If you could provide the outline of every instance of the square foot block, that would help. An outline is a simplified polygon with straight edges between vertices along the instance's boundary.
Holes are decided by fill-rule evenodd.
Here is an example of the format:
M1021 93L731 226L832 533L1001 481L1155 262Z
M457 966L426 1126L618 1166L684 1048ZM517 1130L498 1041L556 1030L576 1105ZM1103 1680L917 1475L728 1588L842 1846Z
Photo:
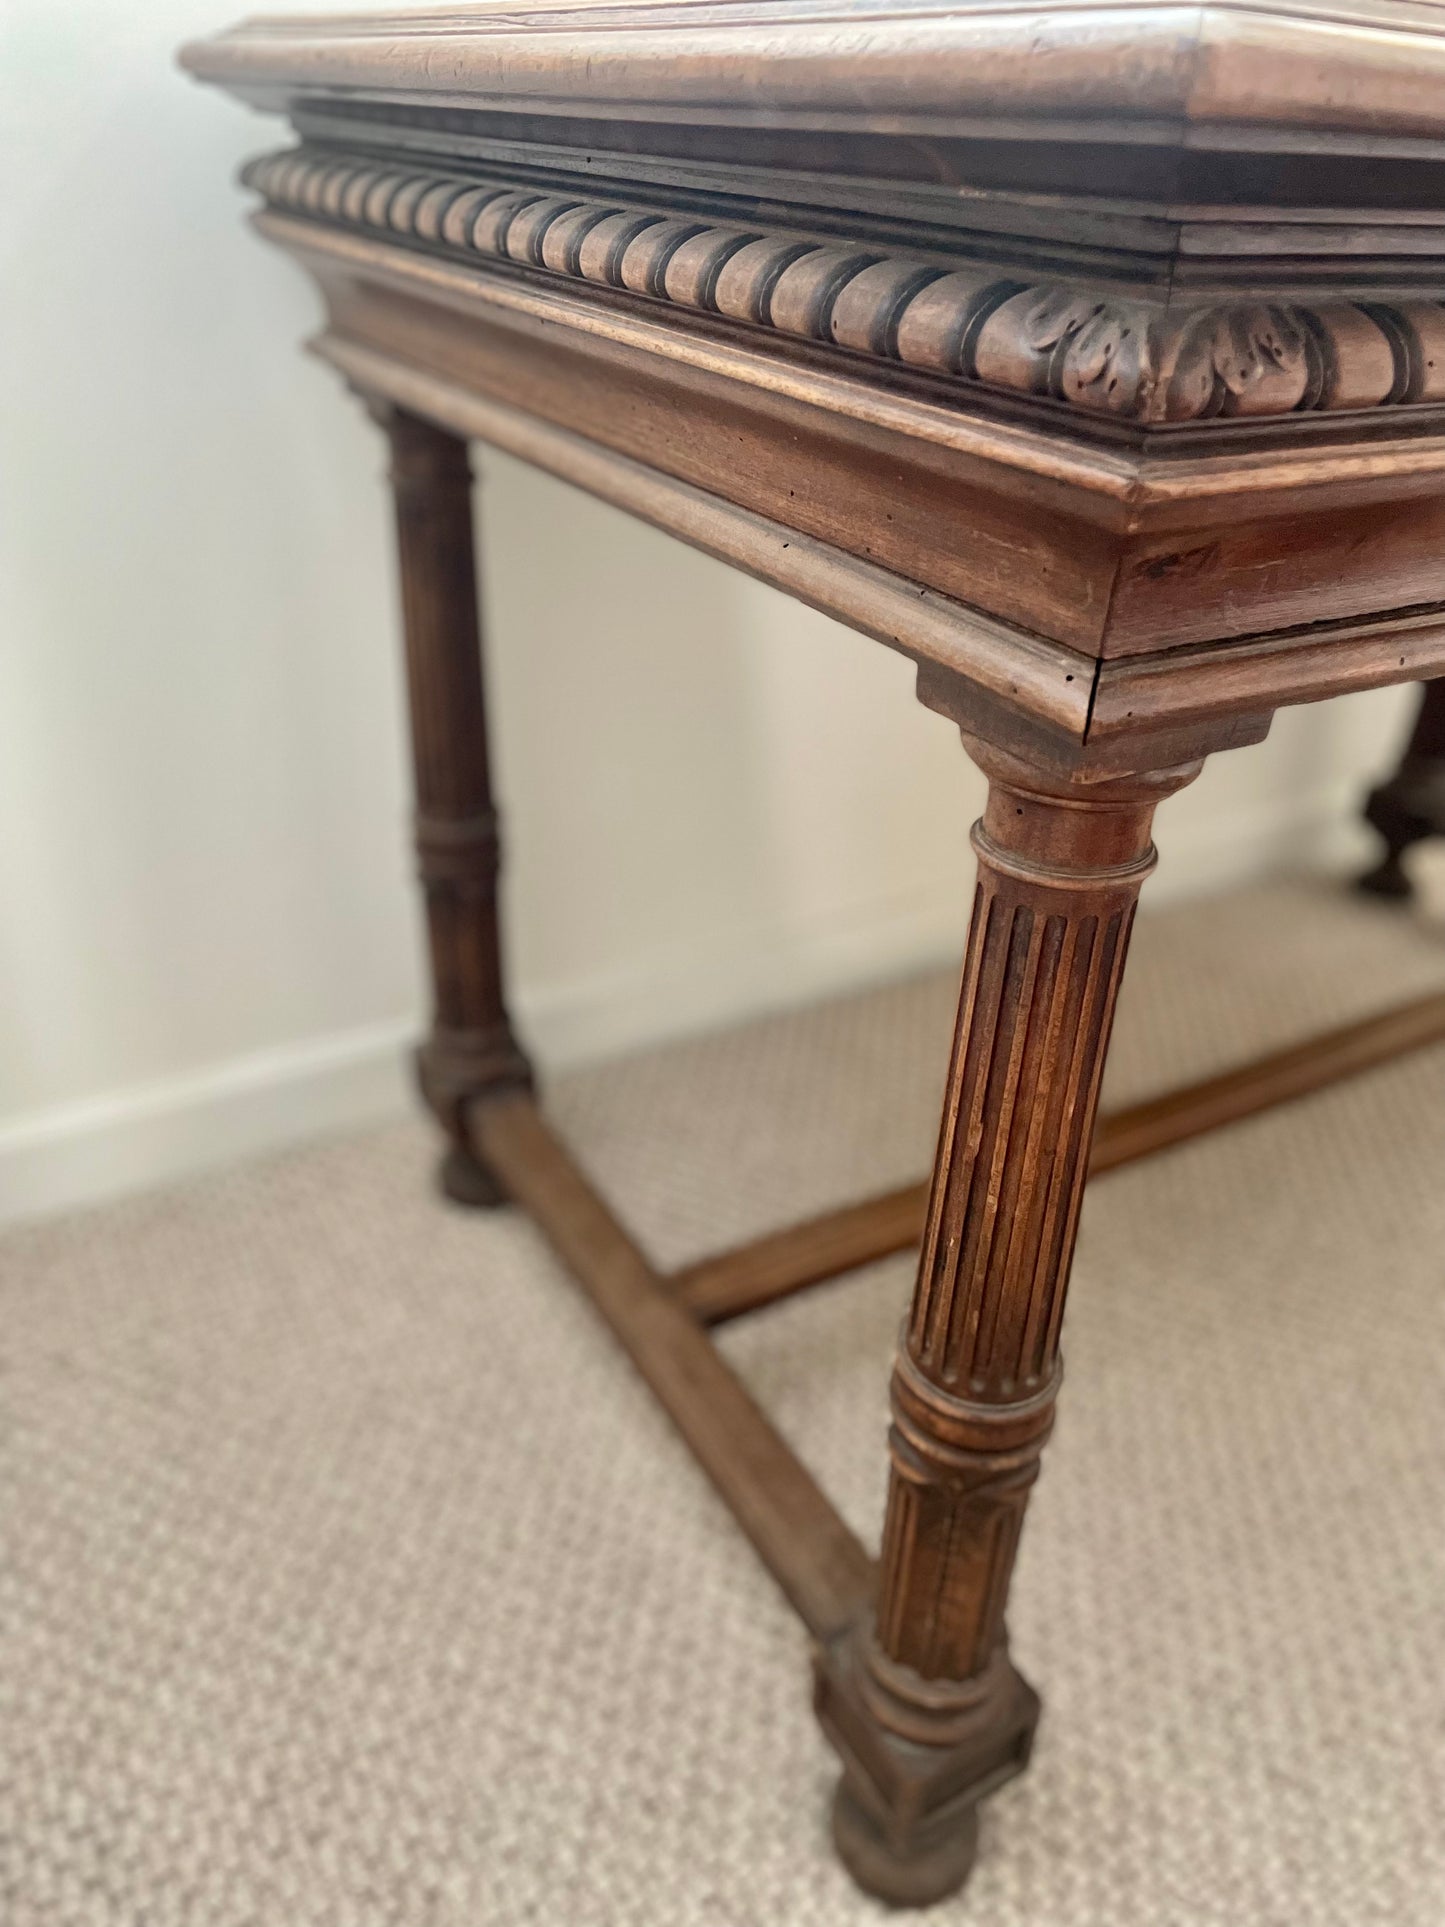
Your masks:
M884 1689L869 1675L861 1637L850 1633L815 1655L815 1707L823 1730L842 1760L843 1775L833 1807L833 1838L845 1866L864 1890L895 1906L925 1906L959 1889L971 1871L977 1848L977 1803L1026 1767L1039 1714L1039 1700L1002 1651L983 1675L958 1690L954 1703L945 1708L939 1682L917 1682L929 1712L905 1717L906 1733L890 1722L891 1688L899 1674ZM937 1742L918 1736L936 1711Z

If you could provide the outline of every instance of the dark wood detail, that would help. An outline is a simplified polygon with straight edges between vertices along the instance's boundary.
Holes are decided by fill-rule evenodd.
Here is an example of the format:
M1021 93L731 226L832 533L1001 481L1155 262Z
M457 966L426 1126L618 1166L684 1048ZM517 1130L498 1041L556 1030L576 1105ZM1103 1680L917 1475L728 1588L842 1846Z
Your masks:
M1434 680L1423 687L1414 726L1399 766L1388 780L1371 791L1365 803L1365 818L1387 845L1382 861L1359 879L1361 889L1396 900L1410 899L1415 887L1402 861L1405 852L1419 843L1445 834L1445 681Z
M950 1704L958 1716L948 1745L922 1744L889 1731L873 1704L879 1688L865 1640L847 1635L817 1648L814 1666L815 1708L824 1732L844 1765L832 1810L832 1833L839 1855L862 1888L895 1906L925 1906L956 1890L968 1878L977 1852L979 1802L1027 1767L1040 1710L1038 1697L1002 1653L974 1683L971 1710L960 1697Z
M389 395L431 388L440 419L487 407L699 489L826 546L831 553L955 604L959 623L986 623L1023 639L1118 663L1124 673L1102 734L1119 733L1134 711L1134 672L1150 672L1141 717L1190 699L1201 668L1212 681L1206 708L1267 714L1273 702L1303 700L1301 663L1317 682L1351 673L1359 686L1445 673L1439 491L1445 471L1445 435L1420 432L1387 458L1356 412L1343 417L1345 439L1296 448L1267 464L1231 430L1206 453L1109 447L1029 421L1002 421L976 390L949 400L918 388L899 367L827 366L741 329L553 277L477 270L372 236L270 211L258 223L317 277L330 313L322 350L339 365L358 356ZM1237 691L1228 687L1233 652L1246 667ZM1356 643L1362 624L1386 647Z
M1445 400L1445 306L1430 297L1381 304L1232 301L1166 310L1160 301L1068 285L1022 285L1007 263L892 254L789 231L713 225L655 206L620 205L564 191L303 147L266 157L249 165L244 177L271 205L312 219L404 239L461 259L481 257L688 308L946 378L1052 400L1083 412L1142 423L1176 423L1432 403Z
M465 1108L470 1100L499 1088L531 1085L531 1070L514 1038L505 1006L498 908L499 835L489 768L473 534L470 468L466 443L401 409L380 405L373 409L389 437L397 531L416 803L415 846L425 902L433 994L433 1027L416 1055L422 1094L450 1139L440 1175L444 1190L458 1202L485 1206L503 1201L493 1174L476 1160L466 1139Z
M991 784L984 816L974 830L978 880L915 1294L893 1373L890 1488L873 1629L855 1636L855 1691L874 1730L873 1756L901 1747L930 1760L948 1788L900 1799L896 1774L880 1778L858 1746L856 1723L836 1712L847 1663L836 1659L820 1670L820 1712L830 1736L843 1732L844 1792L836 1817L839 1848L857 1878L887 1899L918 1901L921 1867L931 1868L940 1894L958 1883L971 1855L971 1810L982 1792L1021 1763L1028 1745L1020 1687L1007 1655L1003 1613L1028 1493L1051 1425L1059 1372L1058 1338L1108 1039L1138 893L1155 860L1149 833L1156 801L1192 777L1194 767L1085 788L1050 785L1010 758L973 744Z
M1445 993L1438 993L1333 1030L1207 1079L1099 1118L1088 1173L1094 1179L1205 1134L1298 1099L1445 1039ZM669 1284L681 1302L704 1323L716 1325L920 1243L930 1187L926 1179L823 1214L697 1261L671 1274ZM1445 834L1445 822L1431 834Z
M526 1095L520 1092L476 1104L468 1115L469 1140L483 1164L497 1172L508 1192L527 1210L615 1334L734 1515L794 1608L817 1639L831 1641L856 1620L872 1593L873 1565L857 1539L718 1352L701 1326L681 1307Z

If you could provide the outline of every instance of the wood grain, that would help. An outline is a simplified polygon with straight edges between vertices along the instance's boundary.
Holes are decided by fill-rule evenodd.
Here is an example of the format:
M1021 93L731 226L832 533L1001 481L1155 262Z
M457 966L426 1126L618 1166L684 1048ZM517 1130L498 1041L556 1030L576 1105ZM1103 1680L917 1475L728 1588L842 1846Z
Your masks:
M1192 767L1096 786L1055 786L990 747L970 745L990 781L987 807L973 834L978 878L916 1286L893 1368L889 1487L874 1625L855 1636L859 1686L882 1747L954 1758L957 1768L945 1808L961 1840L956 1813L976 1772L991 1786L1001 1764L1019 1761L1018 1690L1004 1635L1004 1611L1025 1509L1052 1421L1059 1374L1059 1334L1107 1045L1139 888L1155 862L1149 831L1155 803L1194 775ZM852 1745L843 1751L845 1799L837 1838L847 1864L885 1898L917 1899L918 1867L937 1851L940 1817L923 1798L900 1799L896 1777L864 1767Z
M780 9L760 0L704 11L684 4L597 8L538 5L523 10L495 4L438 11L252 22L184 50L189 70L273 106L296 97L381 90L410 102L505 106L524 100L545 111L744 124L767 120L912 136L1004 122L1059 131L1085 119L1095 139L1113 129L1154 130L1162 144L1184 126L1206 141L1211 128L1327 132L1342 136L1440 138L1445 55L1436 7L1365 0L1347 11L1278 1L1268 11L1182 5L918 8L902 6L871 15L869 34L859 34L849 10Z

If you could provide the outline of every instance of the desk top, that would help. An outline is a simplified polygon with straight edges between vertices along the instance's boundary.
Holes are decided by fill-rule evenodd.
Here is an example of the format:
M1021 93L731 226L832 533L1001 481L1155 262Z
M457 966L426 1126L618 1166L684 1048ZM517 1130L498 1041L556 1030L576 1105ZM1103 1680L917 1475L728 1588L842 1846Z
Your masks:
M364 16L257 20L184 52L191 71L291 120L302 144L252 167L264 232L303 261L328 302L320 351L362 388L553 468L914 655L928 699L975 725L989 705L1066 757L1135 754L1126 738L1259 734L1274 704L1445 669L1445 7L1432 0L1360 0L1354 5L870 5L841 0L641 0L584 6L542 3L524 10L488 4Z
M589 114L894 135L1031 135L1073 120L1106 135L1194 147L1238 143L1243 129L1266 129L1271 147L1309 151L1310 136L1377 144L1393 136L1437 142L1445 132L1445 11L1436 0L1355 0L1355 4L1158 4L1156 0L1073 0L1049 6L997 3L930 5L907 0L597 0L536 0L524 8L483 0L479 4L349 15L260 18L187 52L191 69L274 107L308 94L370 93L430 105L519 107L575 118Z

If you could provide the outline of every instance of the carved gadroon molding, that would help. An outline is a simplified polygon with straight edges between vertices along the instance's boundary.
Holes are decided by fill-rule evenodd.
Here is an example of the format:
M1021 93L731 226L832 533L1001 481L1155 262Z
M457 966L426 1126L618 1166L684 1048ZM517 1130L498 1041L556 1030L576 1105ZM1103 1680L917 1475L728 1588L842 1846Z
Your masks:
M1387 304L1325 301L1310 305L1249 301L1166 311L1146 300L1069 286L1027 284L981 262L956 268L828 239L730 226L628 205L303 148L260 159L242 177L276 209L425 246L453 257L501 261L807 339L986 388L1044 397L1089 413L1147 425L1445 401L1445 302L1421 298Z

